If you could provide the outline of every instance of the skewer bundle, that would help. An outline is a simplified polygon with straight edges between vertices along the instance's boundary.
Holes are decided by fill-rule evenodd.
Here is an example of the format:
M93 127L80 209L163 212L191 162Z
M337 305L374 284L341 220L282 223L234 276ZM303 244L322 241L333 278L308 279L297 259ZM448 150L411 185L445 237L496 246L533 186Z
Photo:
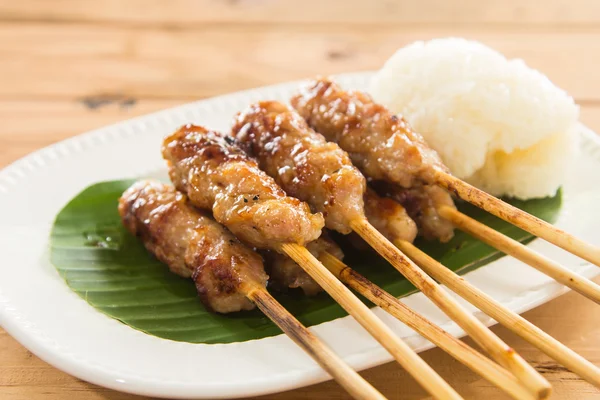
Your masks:
M239 115L233 129L233 135L250 150L251 154L256 157L261 168L274 177L286 192L308 202L314 210L323 212L326 226L343 234L356 232L449 316L454 320L483 348L498 362L509 370L529 388L543 398L550 390L548 382L507 345L503 342L438 286L436 282L405 256L367 221L364 211L363 197L366 189L366 180L350 160L349 156L334 143L326 141L323 136L313 131L299 115L278 102L262 102L250 107Z
M368 95L358 92L345 92L329 80L317 80L308 84L291 102L294 107L306 120L310 126L328 139L336 142L353 156L353 161L370 179L385 181L387 186L392 186L392 196L401 201L406 190L420 190L431 185L439 185L465 200L525 230L600 266L600 249L585 242L452 176L437 155L433 155L421 136L413 132L405 121L389 112L386 108L373 102ZM499 321L504 320L513 330L526 336L539 347L595 385L600 387L600 370L542 332L463 281L457 275L423 253L403 238L391 237L396 245L407 253L434 277L449 286L454 291ZM437 215L499 250L514 256L576 291L598 302L600 290L598 285L549 260L526 247L457 211L455 207L445 204L439 199L431 199ZM414 172L409 178L397 173L396 168ZM386 143L382 152L376 144ZM553 346L544 345L550 338Z
M230 312L253 308L254 304L311 356L350 393L357 398L384 399L384 397L337 356L273 298L266 289L267 278L260 256L244 245L223 227L210 217L193 208L185 197L172 187L155 182L139 181L124 193L119 202L119 212L124 224L130 232L140 237L149 251L168 265L171 270L181 276L193 278L201 299L206 307L221 312Z
M449 191L521 227L530 227L530 231L599 263L600 251L574 238L556 238L565 234L453 177L432 149L400 119L362 93L344 92L331 81L319 80L291 100L295 111L278 102L262 102L251 106L236 117L231 137L189 124L165 139L162 153L169 166L169 174L177 190L150 183L138 184L123 195L120 211L126 227L141 236L148 249L177 273L193 277L203 303L219 312L230 312L257 306L356 398L382 398L381 394L364 381L273 299L266 289L266 276L259 256L243 244L278 254L271 275L281 277L284 286L302 287L307 294L323 288L380 343L434 398L459 400L460 396L340 282L359 292L516 399L541 399L549 397L552 387L540 374L445 292L433 277L592 383L600 387L600 369L482 293L411 244L418 230L422 236L448 241L455 226L520 259L594 300L600 301L598 286L457 211ZM320 238L324 226L343 234L356 232L470 335L500 366L458 341L343 264L333 248ZM187 234L175 239L177 221L188 220ZM144 209L172 230L153 228L156 220L143 215ZM367 181L375 183L380 195L367 188ZM235 250L225 246L212 247L211 243L229 243ZM210 211L214 220L197 210ZM194 249L188 254L180 249Z
M298 264L378 341L424 387L433 395L440 398L455 399L461 398L446 382L380 320L347 288L306 249L305 244L320 236L323 220L321 214L312 214L307 204L289 196L236 145L233 139L197 126L187 125L166 139L163 148L163 156L169 164L170 176L176 187L187 195L191 204L202 209L210 210L217 222L221 223L242 240L254 247L272 250L289 256Z

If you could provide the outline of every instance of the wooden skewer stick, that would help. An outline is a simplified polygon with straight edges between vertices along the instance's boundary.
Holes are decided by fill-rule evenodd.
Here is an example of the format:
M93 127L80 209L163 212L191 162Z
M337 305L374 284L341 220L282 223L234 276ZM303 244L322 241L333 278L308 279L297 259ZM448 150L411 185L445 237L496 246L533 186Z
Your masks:
M551 390L551 384L543 377L511 348L482 324L478 319L468 312L454 299L446 292L429 276L380 233L366 219L358 219L351 222L350 226L356 232L372 247L387 260L401 273L428 297L445 313L468 333L476 343L489 353L493 359L510 371L524 385L540 399L549 397ZM440 263L440 268L444 268Z
M600 286L534 251L520 243L450 207L443 206L438 209L438 211L442 217L449 220L457 227L493 247L526 263L543 273L551 277L560 283L574 290L592 300L600 304Z
M310 253L306 248L297 244L290 243L281 245L281 250L291 258L299 265L352 316L387 350L391 353L394 357L417 381L424 388L437 399L461 399L463 398L405 343L399 338L379 319L345 286Z
M560 342L522 317L507 308L486 294L469 283L452 271L446 268L410 243L399 240L396 244L407 254L416 261L429 274L469 302L516 334L538 348L546 354L594 385L600 388L600 369Z
M437 170L435 174L435 181L440 185L461 198L486 211L526 231L560 247L600 267L600 248L584 241L560 229L491 195L441 170Z
M445 331L405 305L396 298L361 275L330 254L325 252L319 259L335 276L355 290L439 347L478 374L497 386L515 399L520 400L528 399L532 400L537 398L520 384L516 378L500 366L449 334Z
M285 333L308 354L344 388L354 399L370 399L385 400L386 398L351 368L328 347L313 334L293 316L275 299L264 288L257 285L246 288L246 296Z

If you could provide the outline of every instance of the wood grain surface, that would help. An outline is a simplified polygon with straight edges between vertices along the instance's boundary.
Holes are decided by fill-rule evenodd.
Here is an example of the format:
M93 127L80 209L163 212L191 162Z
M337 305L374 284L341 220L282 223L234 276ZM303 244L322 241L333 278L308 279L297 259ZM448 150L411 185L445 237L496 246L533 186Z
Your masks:
M311 76L378 68L397 48L416 40L444 36L461 36L482 41L511 57L521 57L530 65L539 69L574 96L581 108L583 122L600 132L600 75L596 72L600 61L600 2L593 0L513 0L465 1L427 0L413 1L307 0L0 0L0 167L39 148L90 129L209 96ZM72 377L39 360L0 328L0 399L134 400L142 398L98 387ZM524 316L593 362L600 365L600 313L596 305L571 292L528 313ZM599 400L600 391L575 376L505 329L497 326L494 330L554 384L554 400ZM506 399L504 394L436 348L421 355L467 399ZM363 375L391 399L419 399L428 397L411 378L394 363L363 371ZM344 399L349 398L333 381L260 399Z

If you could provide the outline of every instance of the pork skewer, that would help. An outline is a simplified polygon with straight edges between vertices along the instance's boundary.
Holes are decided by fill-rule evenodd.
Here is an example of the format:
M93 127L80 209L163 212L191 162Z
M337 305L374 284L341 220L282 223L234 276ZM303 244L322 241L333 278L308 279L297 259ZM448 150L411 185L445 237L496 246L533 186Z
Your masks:
M363 176L352 164L347 154L334 143L327 142L323 136L313 131L299 115L278 102L262 102L251 106L237 117L232 133L258 161L261 168L278 182L287 193L309 203L315 210L324 213L326 226L343 234L356 232L449 316L455 321L483 348L498 362L509 370L534 393L541 398L547 397L551 391L549 383L517 354L456 301L440 288L438 284L400 251L370 224L365 217L363 199L367 183Z
M517 245L507 237L499 233L488 236L489 228L457 211L446 192L446 198L438 193L431 192L430 185L438 182L437 178L441 173L446 174L447 170L436 153L428 147L421 136L411 131L407 123L382 106L374 103L370 97L363 93L342 91L332 82L324 80L314 82L311 88L293 99L292 103L315 129L331 139L339 143L341 147L353 154L353 160L372 180L382 180L395 185L388 185L387 193L405 205L406 197L412 190L417 190L417 197L425 197L428 191L430 202L437 211L425 220L428 225L436 225L439 219L444 219L440 212L444 208L448 223L454 222L466 229L464 221L469 221L470 234L485 238L487 243L522 260L535 268L596 302L600 301L600 286L522 246ZM385 143L383 147L376 147L376 143ZM487 204L482 199L479 206ZM494 198L496 203L501 201ZM445 230L442 224L441 231ZM518 210L522 214L528 214Z
M177 274L194 280L201 300L209 308L218 312L233 312L257 307L330 374L336 381L356 399L386 399L380 393L344 362L274 299L265 289L267 277L264 271L261 258L254 252L242 244L218 223L189 206L184 196L176 192L173 187L150 181L139 181L124 193L119 202L119 212L126 228L133 234L140 237L148 250Z
M406 188L421 184L437 184L476 206L489 212L600 267L600 249L559 229L544 221L498 199L474 187L451 175L440 159L436 152L429 148L421 136L411 131L406 122L393 114L383 106L375 104L369 96L360 92L345 92L328 80L317 80L292 99L292 105L308 122L311 127L325 136L328 140L336 142L351 155L354 163L372 180L385 180Z
M600 369L590 362L522 317L513 312L466 281L454 272L440 264L410 243L404 236L396 234L394 230L382 230L390 240L399 246L405 253L418 262L421 267L429 274L488 315L572 371L596 386L600 388ZM373 196L371 212L367 217L376 221L395 220L399 217L393 215L398 211L388 205L392 199ZM482 235L481 240L501 234L487 227L491 232ZM450 214L456 212L452 210L446 210L442 208L442 216L446 217L446 213ZM461 214L461 218L469 218Z
M233 139L197 126L186 125L165 139L163 146L163 157L168 161L170 177L177 189L187 194L191 204L202 209L211 210L216 220L224 225L241 240L255 247L272 250L288 255L295 261L377 340L381 343L408 372L432 395L440 399L461 399L459 395L405 343L400 339L306 249L305 245L320 236L323 220L321 214L311 214L308 205L296 199L287 196L274 180L268 176L235 144Z
M460 212L456 208L442 205L436 210L440 217L452 222L455 226L491 246L522 261L566 286L600 304L600 285L597 284L566 268L505 235L475 220ZM404 192L395 185L379 185L386 195L401 202L404 197ZM395 242L406 239L400 237L383 233L387 238L393 237ZM375 209L383 207L384 203L374 204Z

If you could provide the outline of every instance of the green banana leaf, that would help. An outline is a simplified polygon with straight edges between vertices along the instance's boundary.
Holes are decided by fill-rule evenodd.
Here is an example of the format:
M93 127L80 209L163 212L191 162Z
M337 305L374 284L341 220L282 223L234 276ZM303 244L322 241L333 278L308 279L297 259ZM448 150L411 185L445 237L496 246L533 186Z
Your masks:
M196 343L226 343L261 338L279 334L280 330L258 310L221 315L206 311L198 299L193 281L176 276L147 252L142 244L122 227L117 210L117 200L132 181L124 180L98 183L87 188L67 204L57 217L51 233L51 261L70 288L96 309L138 330L166 339ZM452 270L463 273L481 266L501 256L497 251L457 230L455 237L447 244L417 240L416 245ZM374 282L396 296L404 296L415 291L414 287L384 260L370 251L357 251L342 237L335 237L346 253L345 262ZM277 299L305 325L310 326L345 316L346 312L325 293L309 298L297 292L276 294ZM459 210L517 240L525 242L533 239L531 235L466 203L458 203ZM552 223L562 205L560 191L555 197L528 201L510 201L513 205Z

